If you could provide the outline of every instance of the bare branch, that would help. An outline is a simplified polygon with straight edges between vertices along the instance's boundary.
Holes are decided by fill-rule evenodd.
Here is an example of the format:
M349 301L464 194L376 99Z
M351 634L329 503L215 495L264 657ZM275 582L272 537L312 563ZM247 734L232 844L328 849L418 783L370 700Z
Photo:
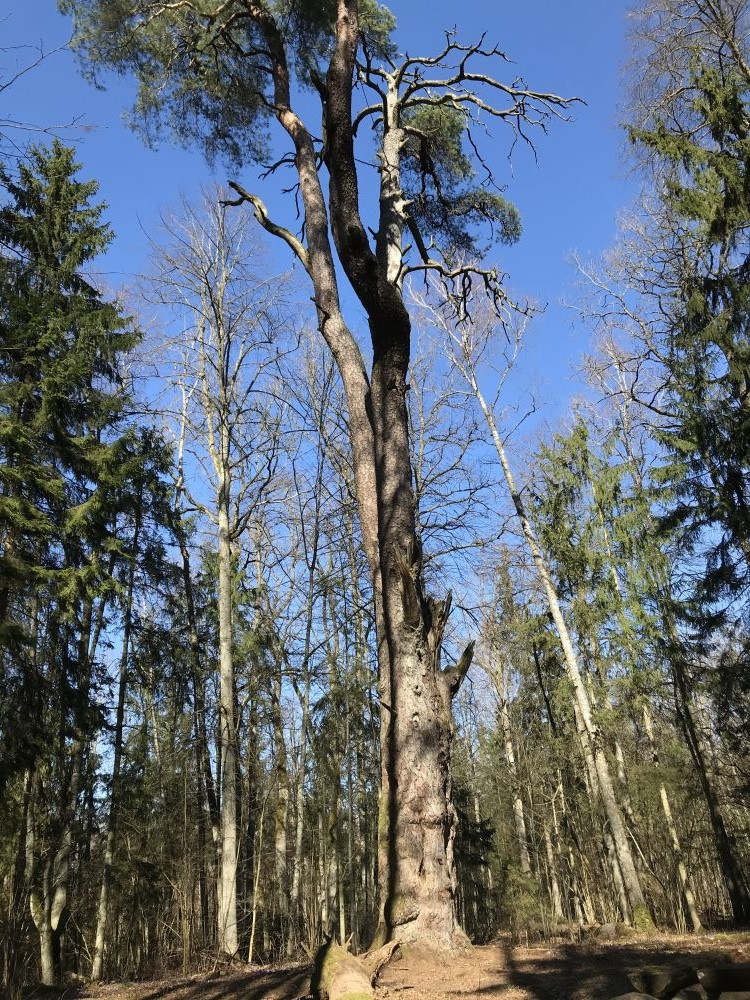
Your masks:
M306 271L310 271L309 259L307 250L298 238L286 228L274 222L269 218L266 206L259 197L247 191L238 183L230 180L229 184L239 195L238 199L225 201L224 204L237 206L245 202L249 203L253 206L256 219L267 232L283 240L290 248L303 265Z

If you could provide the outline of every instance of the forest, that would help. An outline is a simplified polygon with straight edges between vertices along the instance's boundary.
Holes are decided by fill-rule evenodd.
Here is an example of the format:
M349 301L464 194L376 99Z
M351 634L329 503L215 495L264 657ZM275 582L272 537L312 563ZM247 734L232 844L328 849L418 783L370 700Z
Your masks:
M230 180L180 204L149 237L152 265L126 290L97 279L97 263L115 238L98 184L78 150L58 137L20 147L11 111L0 131L0 943L0 989L12 1000L34 983L141 979L233 960L261 965L302 959L331 937L359 953L391 941L452 953L495 937L612 924L693 933L750 925L750 1L644 0L630 12L622 127L638 192L605 256L578 262L580 296L572 306L590 333L591 351L578 362L586 388L554 429L508 389L521 352L532 352L536 305L516 294L497 253L524 240L507 158L517 144L543 148L548 129L564 129L584 95L537 91L506 58L501 28L446 30L443 51L403 54L393 12L371 0L59 0L82 72L100 85L113 72L138 83L131 119L146 141L156 132L226 165Z

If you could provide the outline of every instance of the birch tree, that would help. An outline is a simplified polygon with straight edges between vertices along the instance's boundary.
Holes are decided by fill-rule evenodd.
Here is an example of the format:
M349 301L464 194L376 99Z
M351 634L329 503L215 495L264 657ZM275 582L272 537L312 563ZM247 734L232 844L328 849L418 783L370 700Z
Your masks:
M567 674L571 685L581 748L597 798L601 801L613 847L613 874L616 880L621 878L626 899L623 915L637 926L648 926L652 924L605 751L603 737L594 714L581 663L563 608L547 555L542 548L511 466L497 410L501 392L520 348L523 325L514 309L509 308L504 325L499 325L490 312L476 302L472 313L467 312L458 324L451 322L442 310L431 310L429 314L443 340L449 362L463 376L484 417L523 537L541 586L559 641ZM494 353L499 337L505 338L505 349L500 349L500 366L495 369L495 384L492 397L487 397L481 383L482 363L488 364Z

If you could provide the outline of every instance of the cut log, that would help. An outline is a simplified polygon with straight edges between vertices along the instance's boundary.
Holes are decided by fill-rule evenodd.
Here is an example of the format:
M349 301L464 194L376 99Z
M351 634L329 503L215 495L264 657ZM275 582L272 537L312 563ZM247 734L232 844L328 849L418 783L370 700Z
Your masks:
M320 1000L374 1000L374 984L380 971L393 955L398 946L397 942L391 942L376 950L357 957L345 948L332 940L322 946L316 955L311 987L311 994Z
M375 985L380 972L385 965L389 962L399 948L399 942L391 941L380 947L366 953L361 957L366 969L370 972L372 985Z

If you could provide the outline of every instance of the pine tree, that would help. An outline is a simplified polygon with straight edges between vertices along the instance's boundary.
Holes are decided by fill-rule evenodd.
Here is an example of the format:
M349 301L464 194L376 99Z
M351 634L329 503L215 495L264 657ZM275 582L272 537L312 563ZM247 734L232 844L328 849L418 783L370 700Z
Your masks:
M493 67L504 70L504 55L497 45L460 45L452 31L438 56L397 58L393 14L374 0L340 0L336 2L208 3L189 8L150 1L133 7L96 0L60 0L60 10L74 14L78 50L93 73L108 69L136 73L140 90L134 117L148 130L164 125L180 142L199 143L207 153L259 166L268 160L266 127L274 124L287 152L271 154L279 166L293 156L303 218L299 233L272 219L260 195L232 181L239 203L250 206L260 225L282 241L302 265L312 284L318 329L336 363L344 387L360 524L375 600L380 679L382 759L379 876L384 891L378 940L422 941L441 951L464 946L467 940L455 920L452 851L455 821L448 794L451 739L450 708L471 662L471 645L455 666L441 666L440 650L451 601L430 598L425 590L409 442L407 395L411 345L411 321L402 282L410 272L433 273L459 310L474 281L488 288L499 310L507 303L498 272L461 259L467 247L480 253L482 239L512 241L518 234L518 218L502 197L478 143L479 132L495 120L512 126L515 137L562 114L570 101L494 77ZM347 320L340 288L345 279L367 316L373 359L369 367ZM359 200L372 150L358 151L370 119L377 137L377 222ZM316 93L319 110L306 121L310 100L298 101L300 86ZM485 183L475 184L471 163Z

